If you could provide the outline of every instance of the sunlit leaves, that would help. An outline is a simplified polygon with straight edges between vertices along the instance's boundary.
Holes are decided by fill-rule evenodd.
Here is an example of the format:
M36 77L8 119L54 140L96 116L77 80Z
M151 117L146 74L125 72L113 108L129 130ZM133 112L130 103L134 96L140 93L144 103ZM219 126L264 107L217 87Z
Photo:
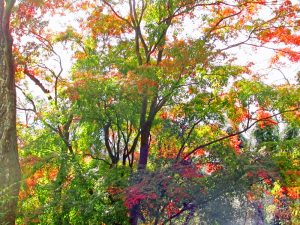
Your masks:
M112 37L116 36L117 37L126 32L129 31L129 27L127 23L119 18L114 14L107 14L103 13L103 8L101 7L97 7L91 14L88 19L87 27L92 30L91 31L93 37L97 38L97 36L108 36Z
M42 101L38 106L41 112L36 113L36 125L22 127L22 132L27 127L28 132L21 133L23 157L40 157L44 169L42 173L38 168L26 177L28 186L38 190L33 198L26 199L23 191L20 197L25 199L23 208L38 202L40 206L49 204L48 214L41 214L40 218L45 224L54 218L57 224L105 223L110 224L128 222L128 213L137 206L139 217L149 224L174 222L183 223L197 210L202 210L208 203L218 198L227 202L233 196L251 203L274 188L273 195L277 196L281 187L286 186L286 191L282 195L293 201L297 196L296 176L298 163L297 132L280 133L286 126L291 125L297 131L299 123L299 87L295 85L271 85L263 83L259 72L253 73L250 63L240 66L228 49L244 45L274 49L277 56L270 61L277 63L285 56L292 62L298 61L297 47L299 43L295 19L298 8L289 2L253 1L185 1L179 0L161 1L124 1L80 2L75 5L84 15L76 29L71 27L52 35L38 22L40 6L35 0L25 4L27 11L21 7L20 12L26 13L26 18L39 26L34 35L41 35L35 43L27 42L26 47L14 49L18 60L17 72L20 80L24 77L25 63L27 72L50 83L54 81L57 74L45 77L46 71L34 65L56 53L50 48L55 44L70 45L73 65L70 74L56 79L56 100ZM184 33L184 25L188 22L194 22L196 34ZM21 27L24 21L20 18L13 23ZM143 157L148 160L141 168L139 163ZM48 9L55 1L51 1L44 10ZM38 43L48 43L40 49ZM42 161L52 156L48 163ZM57 1L58 6L62 6L63 2ZM24 24L25 28L30 28L29 24ZM262 14L267 8L268 14Z

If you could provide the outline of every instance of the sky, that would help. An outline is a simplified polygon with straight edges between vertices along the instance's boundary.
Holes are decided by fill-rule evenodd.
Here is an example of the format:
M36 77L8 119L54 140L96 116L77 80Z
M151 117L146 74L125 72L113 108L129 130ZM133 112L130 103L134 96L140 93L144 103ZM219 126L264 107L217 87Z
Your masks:
M287 79L291 83L295 83L295 78L298 71L300 71L300 63L293 63L287 60L281 60L279 64L274 68L270 68L270 63L271 59L274 54L274 51L269 49L263 48L256 48L250 47L246 45L242 45L229 50L230 54L236 55L237 60L236 61L237 64L246 65L251 61L255 64L251 69L259 74L264 75L264 81L269 84L283 84L287 82ZM50 21L49 27L54 30L59 31L64 31L68 25L72 25L74 27L79 29L79 24L76 22L77 18L84 15L69 14L63 18L59 17L53 18ZM199 24L195 21L188 18L188 17L184 19L183 29L181 33L182 38L189 37L198 38L196 37L201 36L201 30L199 30ZM65 60L64 68L65 67L64 73L68 74L68 72L72 66L70 53L59 46L57 49L57 52L62 55ZM259 16L263 19L267 19L270 15L270 11L264 9L260 12ZM118 12L122 15L126 15L127 11L129 10L128 7L121 7ZM300 0L291 0L292 4L300 3ZM275 45L268 45L271 47L278 47ZM280 71L276 69L277 67ZM243 40L243 37L240 38ZM170 30L172 31L172 27Z
M236 64L246 65L250 60L255 64L250 68L261 76L263 76L263 81L269 84L284 84L288 82L291 83L295 83L295 77L298 71L300 71L300 67L299 63L292 63L287 60L282 60L281 64L277 66L279 68L270 68L270 61L275 51L263 48L257 48L257 49L244 45L230 49L231 50L227 51L236 56ZM68 26L72 26L78 29L79 25L77 18L83 15L74 14L68 14L64 17L60 16L56 16L52 17L49 21L49 28L55 31L65 31ZM180 36L183 38L190 37L196 38L201 35L201 30L199 30L199 24L197 24L197 21L193 21L189 18L185 18ZM69 76L72 65L70 46L63 48L62 45L57 45L54 50L60 55L63 60L63 77ZM34 95L41 96L43 93L30 81L28 81L28 86ZM268 12L264 11L259 15L263 18L269 16ZM52 66L57 65L57 64L50 61L46 63ZM126 7L122 8L122 13L125 13ZM18 92L18 96L22 98L20 92ZM295 2L298 0L292 0ZM172 33L172 27L170 30ZM241 36L241 41L243 38Z

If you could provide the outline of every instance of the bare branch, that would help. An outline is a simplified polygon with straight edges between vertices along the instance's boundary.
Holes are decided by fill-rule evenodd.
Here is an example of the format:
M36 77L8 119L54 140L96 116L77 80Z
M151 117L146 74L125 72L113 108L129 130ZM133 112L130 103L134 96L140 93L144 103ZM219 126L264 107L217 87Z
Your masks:
M50 95L50 91L46 88L44 86L40 81L40 80L35 77L35 75L31 74L26 65L25 64L24 73L25 74L40 88L44 93L48 95L48 99L50 99L51 101L52 97Z
M33 99L30 97L29 97L27 93L25 93L23 89L17 85L16 84L16 88L20 90L27 100L31 103L33 107L33 110L36 114L37 110L37 109Z
M84 157L87 156L91 157L93 159L102 161L111 166L111 163L108 161L102 158L97 157L91 154L87 154L89 153L83 155Z

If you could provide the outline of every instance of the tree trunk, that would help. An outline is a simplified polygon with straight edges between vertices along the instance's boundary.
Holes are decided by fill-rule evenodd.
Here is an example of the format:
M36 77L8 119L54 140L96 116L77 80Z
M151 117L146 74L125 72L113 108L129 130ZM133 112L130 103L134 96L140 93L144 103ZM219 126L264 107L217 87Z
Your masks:
M130 211L130 216L129 221L131 225L137 225L138 223L139 207L139 205L135 205Z
M20 184L20 169L17 149L16 126L16 96L14 74L14 69L12 51L12 38L9 29L9 21L11 10L14 4L14 0L0 0L0 224L6 224L11 225L15 224L15 219L18 195Z
M148 158L149 153L149 149L150 129L150 125L146 123L144 127L142 129L141 134L140 151L140 155L139 159L138 168L139 170L143 170L146 169Z

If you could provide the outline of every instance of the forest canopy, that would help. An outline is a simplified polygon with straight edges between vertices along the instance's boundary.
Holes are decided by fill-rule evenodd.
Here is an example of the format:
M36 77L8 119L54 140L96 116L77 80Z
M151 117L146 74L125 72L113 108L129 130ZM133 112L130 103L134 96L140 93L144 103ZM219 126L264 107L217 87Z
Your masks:
M137 224L300 224L299 198L300 116L299 62L300 58L300 5L298 1L282 0L73 0L22 0L16 1L0 0L1 29L0 62L10 62L0 64L1 82L16 91L17 101L14 109L14 98L6 98L10 92L0 91L0 112L8 116L0 120L0 160L5 158L5 148L19 155L21 177L2 184L0 192L0 224L104 224L108 225ZM6 169L19 168L17 161L1 165L0 178L4 178ZM12 148L5 144L6 132L13 130L16 125L16 139L10 139ZM6 75L13 78L8 83L4 82ZM8 105L13 107L9 110L1 110ZM6 121L12 122L6 130ZM13 42L7 41L11 34ZM16 122L13 115L16 109Z

